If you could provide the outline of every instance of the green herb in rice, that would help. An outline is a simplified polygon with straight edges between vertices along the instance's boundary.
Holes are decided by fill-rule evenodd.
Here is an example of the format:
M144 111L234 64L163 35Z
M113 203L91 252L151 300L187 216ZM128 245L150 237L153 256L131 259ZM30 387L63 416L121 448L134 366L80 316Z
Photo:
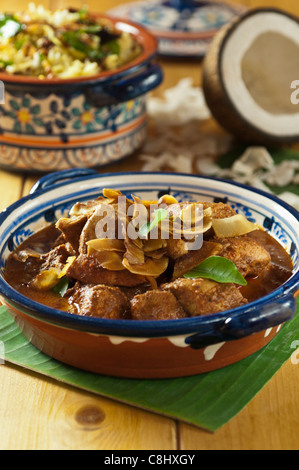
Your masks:
M111 21L105 18L92 16L85 8L80 10L68 9L58 10L51 12L40 6L30 3L26 11L19 13L1 13L0 18L0 70L13 74L35 76L41 79L48 78L72 78L80 76L91 76L106 70L114 70L131 61L141 53L141 47L132 35L127 32L117 30Z

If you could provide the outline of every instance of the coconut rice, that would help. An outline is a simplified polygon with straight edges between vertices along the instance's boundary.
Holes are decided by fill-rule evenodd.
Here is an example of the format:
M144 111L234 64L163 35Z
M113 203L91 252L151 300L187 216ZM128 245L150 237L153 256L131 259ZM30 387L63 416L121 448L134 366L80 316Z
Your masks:
M132 60L140 54L141 48L132 35L126 32L116 30L112 23L107 19L102 18L94 19L85 8L80 10L62 9L51 12L42 6L30 3L25 11L13 14L7 13L0 14L0 70L13 74L35 76L41 79L48 78L70 78L95 75L106 70L114 70Z

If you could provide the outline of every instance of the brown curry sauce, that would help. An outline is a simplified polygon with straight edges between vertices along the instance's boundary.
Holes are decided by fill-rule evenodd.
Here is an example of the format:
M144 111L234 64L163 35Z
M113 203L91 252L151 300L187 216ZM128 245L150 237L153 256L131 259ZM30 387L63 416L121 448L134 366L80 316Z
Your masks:
M54 225L41 230L30 237L18 247L16 251L9 256L5 270L5 279L11 286L25 296L37 302L59 310L70 311L67 299L60 296L52 291L40 291L35 289L30 286L31 281L37 273L39 268L39 263L37 259L33 257L28 259L24 262L20 261L15 255L23 250L31 249L37 251L42 254L47 253L53 248L56 240L60 233ZM265 296L283 284L291 276L293 268L293 264L290 256L284 248L272 237L268 233L258 230L248 234L248 236L253 238L265 248L270 254L272 263L270 269L260 276L255 278L247 278L247 286L240 287L243 296L250 302ZM119 288L130 297L143 292L148 288L141 287L136 288Z

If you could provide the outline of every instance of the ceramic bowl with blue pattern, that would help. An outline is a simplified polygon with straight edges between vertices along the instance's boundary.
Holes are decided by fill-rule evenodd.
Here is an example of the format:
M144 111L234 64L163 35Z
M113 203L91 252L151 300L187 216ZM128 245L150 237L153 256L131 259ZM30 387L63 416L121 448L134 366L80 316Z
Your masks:
M191 60L202 59L205 55L215 34L223 27L232 21L245 11L245 8L241 5L221 1L199 0L153 0L149 2L145 0L121 4L109 10L109 15L120 17L134 22L140 24L148 29L158 39L158 52L161 57L186 59Z
M119 31L129 32L140 45L142 50L139 56L127 64L113 71L103 71L99 75L66 79L48 78L41 80L36 77L0 73L0 83L4 85L4 100L0 100L0 168L11 170L45 173L72 168L96 168L113 163L135 152L145 142L147 127L147 114L146 103L148 93L158 87L164 78L161 66L155 62L157 50L157 41L144 27L112 17L111 21Z
M26 338L44 353L64 363L96 373L122 377L148 378L177 377L197 374L221 368L244 358L265 346L277 333L284 323L294 316L296 309L295 296L299 289L299 214L292 208L274 196L233 182L191 175L169 173L122 173L102 174L83 168L52 173L41 178L34 186L29 195L16 202L0 214L0 257L1 261L0 294L5 304ZM231 310L215 314L172 320L118 320L79 316L47 307L25 297L11 287L4 279L3 274L7 258L13 250L27 238L38 230L66 215L75 202L91 200L99 196L104 188L116 188L129 197L134 194L148 200L157 200L161 194L170 193L179 201L224 201L269 232L291 255L294 267L292 276L281 286L261 299Z

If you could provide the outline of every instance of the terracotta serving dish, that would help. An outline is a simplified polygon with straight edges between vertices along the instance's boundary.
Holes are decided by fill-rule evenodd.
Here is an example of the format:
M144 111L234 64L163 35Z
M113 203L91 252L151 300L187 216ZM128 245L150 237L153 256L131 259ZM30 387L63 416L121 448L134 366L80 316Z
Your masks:
M157 50L157 41L145 28L130 22L111 18L118 30L130 32L142 47L142 53L136 59L114 71L105 71L95 76L66 79L40 79L33 77L0 73L0 80L4 85L4 104L0 105L1 132L0 139L0 167L11 170L45 172L81 167L89 167L96 168L119 160L131 154L142 145L145 139L147 119L146 104L147 94L161 83L163 79L162 69L155 61Z
M1 266L0 291L3 301L28 340L46 354L60 361L92 372L122 377L149 378L177 377L197 374L224 367L250 355L264 346L275 336L284 322L292 318L296 310L295 296L299 286L299 216L296 211L277 198L260 191L236 183L209 178L179 174L164 174L147 173L99 174L87 169L73 169L46 175L33 187L31 193L11 206L0 215L0 246ZM3 272L8 255L25 239L42 227L67 214L74 202L96 198L106 187L119 189L129 197L132 193L146 199L155 200L163 193L170 193L180 201L225 201L240 213L258 223L286 248L293 260L294 270L291 278L275 291L259 300L226 312L177 320L151 321L116 320L77 316L44 306L25 297L9 286L3 278Z

